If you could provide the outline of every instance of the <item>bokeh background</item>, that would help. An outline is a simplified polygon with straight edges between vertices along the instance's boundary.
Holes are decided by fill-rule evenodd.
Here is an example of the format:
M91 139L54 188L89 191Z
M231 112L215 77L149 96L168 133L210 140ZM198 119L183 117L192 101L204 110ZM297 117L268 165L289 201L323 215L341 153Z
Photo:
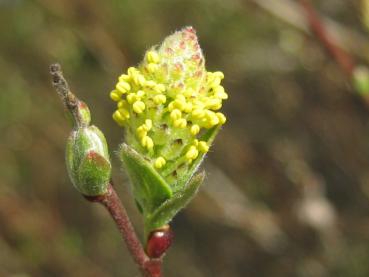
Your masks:
M73 91L90 105L94 123L106 133L112 154L122 140L122 130L113 123L111 116L114 106L108 95L117 78L128 66L138 64L147 48L158 43L166 36L181 27L191 25L197 30L209 70L222 70L226 76L224 84L230 96L224 107L228 120L205 163L208 175L199 195L172 223L177 237L165 260L165 276L187 277L224 276L294 276L309 277L332 276L369 276L369 108L355 93L346 77L314 37L309 34L302 10L295 0L145 0L119 0L99 1L77 0L0 0L0 276L140 276L112 221L102 207L87 202L75 191L67 177L64 162L64 145L70 130L60 101L51 86L48 70L49 63L60 62ZM369 42L368 31L361 22L362 10L359 1L325 0L313 2L340 45L348 50L358 63L365 64L369 61ZM114 178L121 196L138 230L143 226L131 197L126 176L113 153L115 167Z

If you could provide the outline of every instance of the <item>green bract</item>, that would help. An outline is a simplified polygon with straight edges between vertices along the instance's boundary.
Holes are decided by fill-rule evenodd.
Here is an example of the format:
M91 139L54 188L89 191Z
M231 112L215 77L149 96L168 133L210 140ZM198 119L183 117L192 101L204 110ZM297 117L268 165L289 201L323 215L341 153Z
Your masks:
M125 128L125 135L126 143L121 148L120 155L133 185L133 190L136 201L145 218L146 232L169 222L176 213L187 204L195 194L203 179L203 174L193 177L209 148L217 132L227 119L220 111L223 100L227 99L228 95L220 84L224 76L222 72L208 72L205 68L205 62L194 28L188 27L167 37L159 47L154 47L147 51L144 59L137 68L131 67L127 70L127 74L122 74L119 78L115 89L110 93L110 97L117 103L117 109L113 115L113 119L121 126Z

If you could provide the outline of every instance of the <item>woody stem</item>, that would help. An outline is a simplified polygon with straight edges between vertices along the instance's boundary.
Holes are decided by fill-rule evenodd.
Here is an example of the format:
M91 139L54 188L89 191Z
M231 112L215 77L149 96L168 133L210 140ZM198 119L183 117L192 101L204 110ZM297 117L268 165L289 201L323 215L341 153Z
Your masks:
M161 269L162 261L161 259L151 259L147 256L141 243L138 238L127 213L111 182L108 188L108 192L104 195L91 197L85 196L86 199L92 202L96 202L102 204L108 211L115 222L131 255L145 277L161 277L162 275Z

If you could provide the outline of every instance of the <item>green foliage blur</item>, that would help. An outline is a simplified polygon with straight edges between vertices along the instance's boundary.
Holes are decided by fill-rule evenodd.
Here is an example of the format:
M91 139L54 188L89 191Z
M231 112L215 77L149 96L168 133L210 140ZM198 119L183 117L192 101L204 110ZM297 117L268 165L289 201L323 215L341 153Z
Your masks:
M107 137L115 168L113 174L119 193L142 236L142 222L131 196L126 175L119 167L119 162L114 152L123 139L122 129L116 126L111 118L115 106L108 96L119 74L142 59L144 51L174 31L189 25L196 28L210 71L221 70L225 73L224 85L230 97L223 108L228 120L204 164L208 175L198 197L174 220L175 242L165 259L164 270L167 277L244 276L304 277L337 276L369 276L369 110L353 92L343 74L314 38L303 33L300 29L273 16L256 3L269 1L247 0L116 0L98 1L76 0L0 0L0 277L47 276L138 276L138 272L112 221L102 207L85 201L73 187L67 175L64 159L64 149L71 126L65 116L62 105L51 84L47 66L59 61L72 90L91 107L92 121ZM356 1L329 0L314 2L321 13L356 33L367 43L368 35L360 20L360 13ZM292 11L297 11L296 1L274 1L275 7L290 2ZM295 14L286 13L285 21ZM367 54L353 53L359 57Z

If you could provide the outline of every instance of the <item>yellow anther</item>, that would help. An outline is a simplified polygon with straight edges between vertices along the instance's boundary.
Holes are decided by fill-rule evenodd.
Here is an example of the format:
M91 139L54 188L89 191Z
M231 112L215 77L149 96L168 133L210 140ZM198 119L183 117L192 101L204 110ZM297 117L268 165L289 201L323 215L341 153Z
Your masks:
M140 125L142 126L139 126L136 130L138 137L142 139L143 137L147 136L147 130L145 125Z
M195 109L201 109L205 108L205 104L203 100L199 101L201 100L197 100L193 101L194 110Z
M214 88L213 87L214 94L221 93L225 92L224 87L220 85L218 86Z
M132 79L134 83L134 84L139 85L138 78L139 75L140 77L140 73L139 72L135 72L134 74L133 72Z
M214 92L214 96L221 99L226 99L228 98L228 94L226 93L225 92L224 87L220 86L216 86L218 87L213 88Z
M177 95L176 96L176 100L178 100L180 102L186 102L186 99L184 95L180 94L179 94Z
M181 118L182 114L180 110L176 109L175 109L171 111L170 116L172 120L176 120L180 118Z
M185 128L187 125L187 120L183 118L179 118L179 119L174 120L173 125L178 128Z
M186 152L185 156L187 160L191 161L197 158L198 155L198 151L196 147L195 146L191 146L187 152Z
M208 110L205 111L206 115L207 122L210 126L214 126L218 124L219 123L219 119L217 115L213 112Z
M219 71L217 71L213 73L213 76L220 78L221 80L224 79L224 75L223 72Z
M149 63L158 63L160 60L160 58L157 52L155 51L148 51L147 54L147 59Z
M158 70L159 66L157 64L153 63L149 63L146 67L149 72L152 73L156 72Z
M157 94L159 95L154 96L154 100L155 104L160 105L160 104L164 104L166 101L166 96L162 94Z
M149 150L153 148L154 144L152 139L148 136L144 136L144 138L143 136L141 140L141 144L144 148L145 147Z
M193 144L193 145L197 147L199 143L198 139L194 139Z
M151 80L147 81L146 80L145 86L151 88L155 87L157 83L155 81Z
M134 67L129 67L127 71L128 75L132 78L134 78L132 77L138 73L138 70Z
M116 90L114 90L110 92L110 97L112 100L117 102L121 100L121 98L119 92Z
M115 111L112 116L115 121L121 126L125 125L124 124L125 118L124 119L118 111Z
M213 110L218 110L222 107L222 103L220 99L219 99L213 98L215 99L208 99L206 102L206 107Z
M216 97L223 100L226 99L228 99L228 94L224 92L224 88L223 91L215 92L214 95Z
M208 152L209 148L208 144L204 141L200 141L198 144L198 148L201 152L205 153Z
M152 125L153 127L152 120L150 119L146 119L145 121L145 125L149 131L150 129L151 131Z
M206 75L208 80L214 77L212 72L208 72L210 71L206 72Z
M123 74L118 78L119 82L124 81L126 81L127 82L131 80L131 77L129 75Z
M215 77L214 79L209 82L209 86L214 88L215 87L219 86L221 82L221 79L219 77Z
M166 160L162 157L161 156L157 158L154 163L154 166L159 169L163 167L166 163Z
M119 108L121 109L118 109L119 114L125 119L131 118L130 117L129 111L123 108Z
M164 92L165 90L165 85L161 84L156 84L153 89L154 89L155 92L160 93Z
M196 96L196 92L191 88L187 89L184 93L184 96L188 98L191 98Z
M137 85L144 86L146 85L146 81L143 75L141 75L138 71L137 73L133 74L132 78L135 84Z
M196 135L200 132L200 126L196 124L195 124L193 125L192 125L190 130L191 134L195 136Z
M185 111L183 112L190 113L192 111L193 107L192 103L186 103L186 104L183 110Z
M123 93L125 93L131 89L131 88L130 84L124 81L121 81L117 83L116 88L118 90Z
M200 119L204 117L205 115L205 113L203 109L194 109L191 113L194 118L196 118Z
M146 84L146 80L143 75L139 75L137 81L138 79L138 84L141 86L145 86Z
M171 111L173 111L175 108L174 101L171 101L168 106L168 110Z
M128 108L128 102L125 100L120 100L117 105L119 109L120 108Z
M186 106L186 102L179 99L177 99L173 101L173 105L174 107L179 109L180 110L184 110Z
M149 131L149 128L145 125L147 124L143 124L141 125L137 128L137 132L138 131L142 133L144 130L145 132Z
M134 112L138 113L138 114L142 113L145 109L145 105L144 102L140 101L135 101L137 102L134 102L132 107L133 107Z
M218 116L219 122L219 123L223 125L226 121L226 117L223 113L219 112L217 113L216 114L217 118Z
M137 97L138 96L134 93L131 93L127 95L127 101L130 105L131 104L138 100Z
M138 90L136 93L137 96L140 100L145 94L146 93L142 90Z

